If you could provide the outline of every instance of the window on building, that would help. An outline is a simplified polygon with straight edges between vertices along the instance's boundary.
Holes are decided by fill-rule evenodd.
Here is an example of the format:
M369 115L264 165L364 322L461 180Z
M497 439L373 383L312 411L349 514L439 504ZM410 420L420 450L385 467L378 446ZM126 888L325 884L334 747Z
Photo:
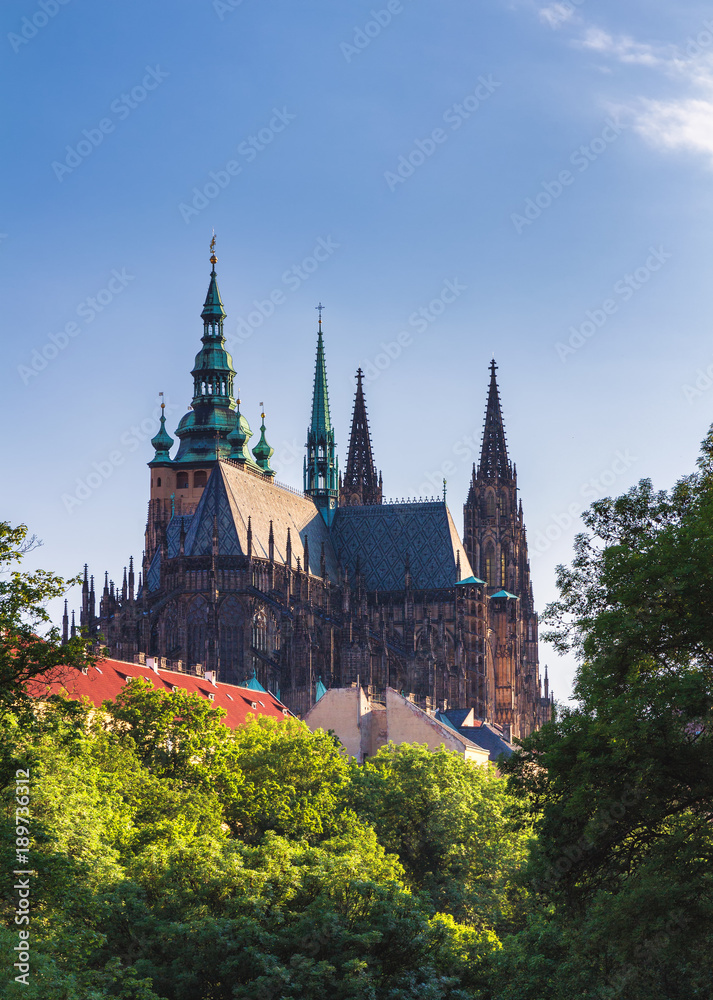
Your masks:
M205 487L207 480L207 472L202 470L194 473L193 483L194 487Z
M157 487L161 487L162 483L162 481L161 477L157 477Z
M495 499L493 493L488 493L486 497L485 505L486 511L486 516L489 518L495 518Z
M187 489L189 484L188 479L188 472L180 472L177 474L177 478L176 485L177 489Z

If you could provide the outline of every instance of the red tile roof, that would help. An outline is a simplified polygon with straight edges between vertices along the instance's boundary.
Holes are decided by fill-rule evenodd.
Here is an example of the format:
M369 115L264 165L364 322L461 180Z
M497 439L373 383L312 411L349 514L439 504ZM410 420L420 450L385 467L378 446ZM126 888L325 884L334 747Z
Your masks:
M232 728L245 723L249 715L262 715L282 719L291 714L274 696L269 693L219 682L215 684L199 676L161 669L155 671L149 667L117 660L99 659L95 667L89 667L86 674L78 670L71 669L61 682L48 683L37 680L28 684L28 693L39 698L64 692L74 701L86 697L98 708L106 700L114 700L130 678L144 678L150 681L154 687L169 693L177 687L211 701L212 705L225 711L223 722Z

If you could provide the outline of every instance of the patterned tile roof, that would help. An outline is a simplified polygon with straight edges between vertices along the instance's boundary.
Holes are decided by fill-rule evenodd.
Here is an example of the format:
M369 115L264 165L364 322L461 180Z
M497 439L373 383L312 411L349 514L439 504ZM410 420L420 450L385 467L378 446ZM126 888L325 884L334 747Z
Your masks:
M249 516L251 521L253 555L258 558L269 558L270 521L273 525L275 562L286 564L287 532L290 528L293 569L298 557L304 569L304 541L308 539L310 571L315 577L320 575L321 550L324 542L326 570L331 580L337 580L337 562L329 532L319 511L312 499L279 487L268 479L253 475L229 463L220 462L213 470L192 521L186 540L186 553L192 555L209 553L212 549L213 520L217 518L220 554L238 554L247 552L247 528Z
M413 589L453 588L457 581L456 560L460 554L460 577L472 575L471 567L446 504L439 502L411 503L338 508L332 531L335 546L353 581L358 556L367 589L385 591L403 591L406 560L408 559Z

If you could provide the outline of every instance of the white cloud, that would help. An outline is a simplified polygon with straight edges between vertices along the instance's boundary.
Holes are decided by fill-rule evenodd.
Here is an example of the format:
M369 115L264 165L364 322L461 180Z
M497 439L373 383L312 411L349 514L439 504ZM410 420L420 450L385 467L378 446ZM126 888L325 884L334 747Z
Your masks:
M697 99L693 98L670 101L658 101L641 98L638 107L634 109L634 129L652 145L667 150L687 150L708 155L713 166L713 99Z
M661 49L658 54L655 47L648 44L639 43L627 36L614 37L608 33L598 28L589 28L585 33L583 38L576 43L580 47L611 56L626 64L635 64L653 67L665 65L666 60Z
M658 45L640 42L628 35L615 36L598 27L590 27L571 44L604 57L603 69L608 70L612 62L654 71L657 77L667 79L677 95L667 99L653 98L641 93L623 101L613 110L653 147L668 151L688 151L706 155L713 166L713 30L699 33L696 39L690 39L684 49L671 45Z

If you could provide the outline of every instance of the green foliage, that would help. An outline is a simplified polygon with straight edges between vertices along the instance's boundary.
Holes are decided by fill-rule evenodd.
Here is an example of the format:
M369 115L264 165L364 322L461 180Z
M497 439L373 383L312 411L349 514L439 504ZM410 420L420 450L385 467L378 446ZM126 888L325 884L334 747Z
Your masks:
M713 931L713 583L713 476L711 471L712 437L705 444L698 474L682 480L669 493L655 492L646 480L620 498L597 501L584 517L589 533L578 538L572 568L559 567L560 600L547 610L553 638L561 650L574 650L581 659L575 686L578 706L561 710L556 721L531 736L508 766L513 789L529 807L539 835L529 868L548 918L537 911L526 934L540 933L544 942L558 939L567 958L552 972L552 962L542 964L543 977L532 996L546 984L553 997L566 996L567 982L582 982L582 996L659 1000L710 995ZM515 939L506 943L502 960L512 982L526 984L536 962Z
M29 680L39 685L42 681L61 679L71 668L84 666L91 660L87 641L79 635L63 645L58 629L52 626L46 603L51 599L63 595L76 580L65 580L48 571L21 572L17 567L28 550L34 547L34 539L27 539L27 528L23 525L13 527L7 522L0 522L0 715L9 710L17 712L27 703L26 686Z
M375 827L381 843L400 857L410 886L427 892L435 909L444 910L473 925L505 931L522 917L523 891L517 884L517 874L526 854L527 833L516 829L512 818L513 801L506 791L506 783L490 768L475 767L457 755L443 749L431 753L425 745L388 744L360 767L352 763L351 780L346 798L349 805Z
M103 715L57 697L27 716L21 728L8 712L0 722L3 774L13 778L19 760L32 771L33 884L31 993L18 983L9 987L8 997L91 998L123 997L127 1000L213 1000L240 998L368 998L470 1000L486 980L487 964L499 944L491 928L463 923L446 913L435 913L432 899L411 888L400 860L365 818L347 805L356 773L332 738L294 721L255 720L233 733L221 723L219 714L188 696L159 693L133 682ZM11 824L3 831L0 879L0 912L9 942L13 935ZM7 816L12 816L13 779L2 791ZM0 956L7 982L10 948Z

